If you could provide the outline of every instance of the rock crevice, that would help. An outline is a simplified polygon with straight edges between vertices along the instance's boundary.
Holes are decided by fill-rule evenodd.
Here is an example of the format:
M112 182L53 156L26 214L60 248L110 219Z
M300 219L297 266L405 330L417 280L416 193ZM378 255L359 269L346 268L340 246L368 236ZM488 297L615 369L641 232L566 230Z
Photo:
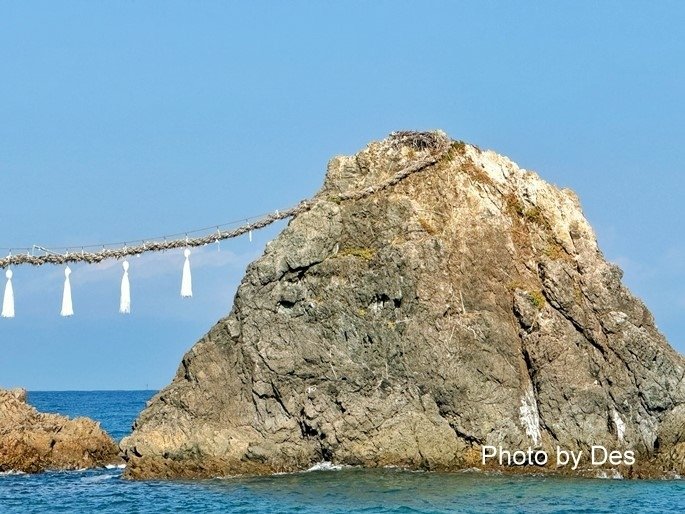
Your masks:
M682 437L685 363L658 332L646 307L621 284L621 270L605 261L574 193L556 188L506 158L448 138L444 134L398 133L351 156L336 157L329 163L325 183L308 211L298 214L245 273L231 311L185 357L173 382L156 396L137 421L132 435L121 442L130 477L212 476L302 470L323 459L343 464L453 470L480 464L480 445L501 445L509 448L588 449L590 445L634 449L639 456L632 475L681 473L685 448Z

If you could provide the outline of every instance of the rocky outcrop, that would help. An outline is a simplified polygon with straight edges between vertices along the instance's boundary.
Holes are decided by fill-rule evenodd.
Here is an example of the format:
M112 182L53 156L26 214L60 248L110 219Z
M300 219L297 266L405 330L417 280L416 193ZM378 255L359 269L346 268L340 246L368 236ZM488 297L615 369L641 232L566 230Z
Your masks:
M245 273L231 312L186 354L172 383L158 394L136 422L133 434L121 442L129 477L207 476L299 470L323 460L344 464L450 470L479 465L482 445L525 448L589 450L591 445L636 452L636 464L621 471L633 476L682 473L685 453L685 363L658 332L648 309L621 284L621 269L605 261L573 191L552 186L502 156L435 134L400 133L372 144L355 156L334 158L329 164L325 183L309 211L296 216Z
M0 472L17 471L32 473L55 469L77 469L95 467L120 462L117 444L100 428L98 423L86 418L70 419L61 415L41 413L26 403L26 391L19 389L13 390L0 390Z

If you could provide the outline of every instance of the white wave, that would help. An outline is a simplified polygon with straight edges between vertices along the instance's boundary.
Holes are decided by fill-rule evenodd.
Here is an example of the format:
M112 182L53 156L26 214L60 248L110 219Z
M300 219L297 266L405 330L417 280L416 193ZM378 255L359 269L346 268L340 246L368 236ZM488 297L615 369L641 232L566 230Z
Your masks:
M469 467L471 468L467 468L460 470L459 471L459 472L464 473L482 473L483 471L482 469L475 467Z
M106 470L107 469L124 469L126 468L126 464L116 464L118 465L112 464L109 464L105 465Z
M295 475L301 473L306 473L314 471L335 471L347 468L354 468L355 466L334 464L328 461L322 461L305 470L293 471L279 471L271 473L270 476ZM239 478L243 475L220 475L212 478L219 480L226 480L235 478Z
M99 482L111 479L118 478L114 475L108 474L101 474L99 475L89 476L81 478L80 482L89 483Z
M323 461L313 465L313 466L306 470L307 472L316 471L332 471L339 470L343 468L343 466L334 464L328 461Z
M618 470L614 469L610 469L608 470L598 470L595 477L601 479L608 479L621 480L624 478Z
M18 470L10 470L6 471L0 472L0 476L9 476L22 475L26 475L26 473L22 471Z

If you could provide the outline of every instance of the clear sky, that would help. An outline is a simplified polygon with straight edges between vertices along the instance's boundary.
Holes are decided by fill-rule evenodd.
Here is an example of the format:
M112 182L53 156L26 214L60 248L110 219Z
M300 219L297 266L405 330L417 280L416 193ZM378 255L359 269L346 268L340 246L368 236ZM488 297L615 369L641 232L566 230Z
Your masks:
M498 151L556 184L577 191L607 258L624 268L626 284L650 306L662 331L679 351L685 352L685 275L683 145L685 138L685 4L681 2L433 2L399 1L350 2L0 1L0 247L69 246L112 241L133 241L231 221L289 206L314 193L322 183L327 161L334 154L349 154L397 129L442 129L452 136ZM193 253L194 299L179 298L182 251L131 259L132 315L118 315L120 263L73 267L74 318L60 318L63 270L57 267L15 268L16 319L0 319L0 386L22 386L31 389L157 389L170 381L184 352L227 312L246 266L283 225L244 238Z

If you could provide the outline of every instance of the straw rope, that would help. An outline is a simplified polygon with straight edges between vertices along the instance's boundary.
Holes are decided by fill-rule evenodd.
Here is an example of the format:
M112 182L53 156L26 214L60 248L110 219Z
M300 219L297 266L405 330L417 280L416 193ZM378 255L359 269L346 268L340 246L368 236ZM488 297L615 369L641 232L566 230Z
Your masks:
M439 134L431 133L400 132L391 134L391 138L396 145L409 144L421 150L431 149L436 150L434 154L400 170L389 179L380 183L355 191L300 201L296 206L283 211L276 211L257 220L230 230L219 230L204 236L190 238L186 237L170 240L154 240L135 245L111 249L105 248L99 251L86 251L82 249L71 252L57 253L42 247L34 247L44 251L46 255L16 254L0 259L0 268L27 264L37 266L52 264L56 265L81 262L91 264L110 259L120 259L145 253L201 246L236 237L267 227L277 221L293 217L308 211L319 201L341 201L362 199L384 190L397 184L412 174L419 172L437 163L450 148L448 140Z

